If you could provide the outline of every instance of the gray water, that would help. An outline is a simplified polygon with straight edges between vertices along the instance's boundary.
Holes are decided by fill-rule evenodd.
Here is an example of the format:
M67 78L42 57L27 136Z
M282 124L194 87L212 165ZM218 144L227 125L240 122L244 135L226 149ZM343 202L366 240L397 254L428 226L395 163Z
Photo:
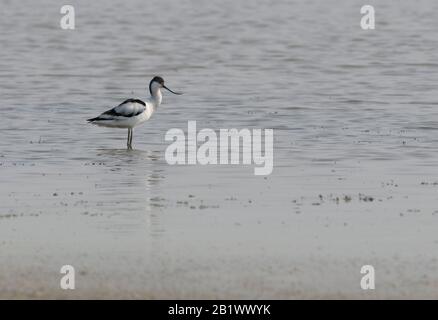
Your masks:
M71 1L76 11L76 30L62 30L59 25L61 4L57 1L27 1L2 1L0 24L0 95L1 99L0 180L0 292L1 298L28 297L216 298L387 297L437 297L436 287L438 206L438 88L438 2L431 0L405 1L368 1L376 8L376 31L364 31L359 26L361 1L187 1ZM171 166L164 160L165 132L171 128L186 129L189 120L196 120L199 128L274 128L274 170L270 176L254 176L253 166ZM98 128L85 121L131 97L147 98L147 85L154 75L162 75L171 89L184 92L183 97L164 93L163 104L150 121L134 130L134 151L126 151L126 130ZM60 266L71 263L76 269L76 290L67 292L59 289ZM376 269L377 291L360 290L360 266L371 263Z

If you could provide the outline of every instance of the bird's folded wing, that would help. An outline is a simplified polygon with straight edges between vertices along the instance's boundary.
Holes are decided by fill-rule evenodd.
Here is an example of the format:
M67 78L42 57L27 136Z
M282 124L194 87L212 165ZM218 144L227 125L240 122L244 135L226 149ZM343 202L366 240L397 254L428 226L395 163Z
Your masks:
M103 113L102 115L110 116L115 117L132 117L140 114L144 111L145 107L145 103L142 101L138 99L127 99L122 103L118 106L114 108Z

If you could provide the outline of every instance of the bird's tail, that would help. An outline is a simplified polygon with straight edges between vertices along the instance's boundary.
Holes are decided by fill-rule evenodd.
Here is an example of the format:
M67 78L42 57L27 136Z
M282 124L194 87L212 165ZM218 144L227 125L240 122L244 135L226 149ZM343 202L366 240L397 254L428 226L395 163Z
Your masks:
M93 118L87 119L87 122L91 122L90 123L101 119L98 117Z

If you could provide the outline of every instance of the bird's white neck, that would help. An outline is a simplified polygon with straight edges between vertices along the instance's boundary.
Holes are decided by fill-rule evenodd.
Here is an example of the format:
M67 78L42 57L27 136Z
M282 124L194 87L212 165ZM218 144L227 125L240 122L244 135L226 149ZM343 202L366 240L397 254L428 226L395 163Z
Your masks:
M154 104L154 107L157 108L159 107L162 101L162 94L159 86L154 83L153 83L150 89L151 97L153 99L151 99Z
M155 92L153 92L152 97L152 99L156 108L158 108L160 105L162 101L162 94L160 89L159 89Z

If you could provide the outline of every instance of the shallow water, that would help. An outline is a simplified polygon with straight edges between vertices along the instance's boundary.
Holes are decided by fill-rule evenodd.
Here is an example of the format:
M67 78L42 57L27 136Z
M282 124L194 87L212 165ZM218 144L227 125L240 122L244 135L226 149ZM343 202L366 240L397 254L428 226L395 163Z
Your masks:
M438 212L438 125L438 46L437 1L370 1L375 6L377 29L366 32L359 27L361 1L205 1L110 1L95 3L75 0L76 29L70 32L59 28L59 2L50 0L26 2L3 1L0 23L0 71L1 113L0 166L0 297L220 297L224 298L281 297L436 297L436 263ZM274 128L274 171L267 177L253 175L253 166L169 166L164 158L166 131L172 127L186 129L188 120L196 120L198 128ZM163 75L169 88L186 93L182 97L164 93L163 104L150 121L134 130L134 151L125 151L126 131L94 127L84 121L130 97L146 97L149 80L156 74ZM380 282L375 293L365 293L359 288L360 266L374 264ZM78 273L76 290L69 294L59 289L59 268L72 263Z

